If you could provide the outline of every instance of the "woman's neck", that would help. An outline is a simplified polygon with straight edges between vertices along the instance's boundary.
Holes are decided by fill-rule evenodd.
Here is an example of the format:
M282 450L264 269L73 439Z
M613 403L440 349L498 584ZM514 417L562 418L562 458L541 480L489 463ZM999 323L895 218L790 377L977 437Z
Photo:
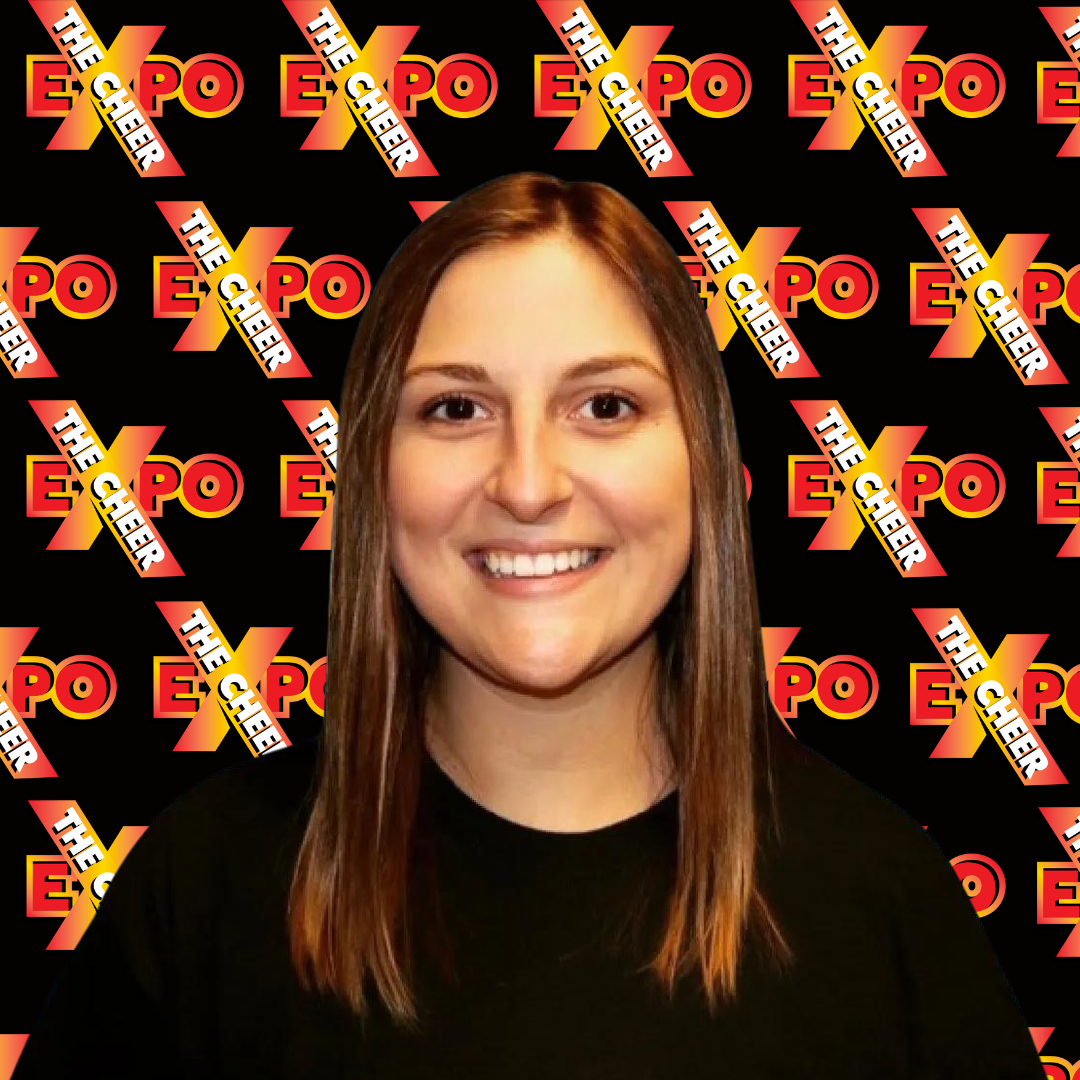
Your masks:
M564 694L538 693L497 685L444 650L428 704L425 742L435 762L474 800L502 818L549 832L579 832L600 828L641 812L674 788L670 755L655 718L653 672L654 640L649 636L634 649Z

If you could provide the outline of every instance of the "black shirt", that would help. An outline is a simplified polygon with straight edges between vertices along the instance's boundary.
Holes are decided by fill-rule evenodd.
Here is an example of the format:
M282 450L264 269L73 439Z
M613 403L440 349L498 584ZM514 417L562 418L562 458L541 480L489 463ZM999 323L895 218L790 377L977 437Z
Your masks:
M452 987L420 965L421 1026L418 1034L397 1029L378 1003L365 1025L335 1003L300 990L288 960L284 915L289 873L306 817L317 743L306 742L220 773L174 802L128 854L32 1033L12 1079L84 1075L88 1057L70 1052L76 1042L112 1076L435 1078L670 1080L789 1077L1044 1080L1045 1073L1007 982L957 876L937 845L910 816L774 726L773 744L783 826L782 844L765 852L761 884L797 958L793 971L780 977L751 950L740 974L739 1000L710 1016L692 975L669 1002L632 952L610 951L612 917L638 888L655 892L673 871L679 792L628 819L587 833L550 833L507 821L474 802L426 755L421 796L436 822L440 890L461 982Z

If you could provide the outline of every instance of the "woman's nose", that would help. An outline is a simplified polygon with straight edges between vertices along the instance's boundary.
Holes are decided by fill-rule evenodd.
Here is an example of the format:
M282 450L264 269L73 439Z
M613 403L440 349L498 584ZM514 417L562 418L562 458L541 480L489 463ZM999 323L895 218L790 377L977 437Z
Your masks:
M568 456L572 449L567 439L549 418L534 412L527 415L517 414L507 425L496 450L497 456L485 487L488 497L502 505L516 517L531 519L539 516L551 506L567 499L572 490Z

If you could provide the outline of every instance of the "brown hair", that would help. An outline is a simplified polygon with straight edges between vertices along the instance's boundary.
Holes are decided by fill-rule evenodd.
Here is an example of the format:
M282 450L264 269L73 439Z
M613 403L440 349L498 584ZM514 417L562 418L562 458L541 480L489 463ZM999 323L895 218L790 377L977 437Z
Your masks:
M439 641L394 577L389 559L386 481L390 438L404 371L427 300L443 272L460 255L481 245L563 230L598 252L626 280L656 334L673 383L690 457L693 498L693 548L689 569L654 625L658 645L654 693L656 717L667 740L680 789L677 864L659 947L647 965L671 995L677 979L696 965L711 1010L717 997L733 998L747 930L760 929L774 961L785 962L793 955L758 888L757 851L766 822L778 831L768 744L768 699L741 460L727 387L711 327L686 269L656 228L625 198L606 186L525 172L485 183L438 210L408 236L387 265L364 312L346 372L342 397L331 559L326 706L312 807L293 873L289 903L290 954L302 985L332 993L362 1017L368 1014L367 978L396 1022L413 1027L418 1017L412 981L415 928L410 927L406 899L417 849L425 697L439 655Z

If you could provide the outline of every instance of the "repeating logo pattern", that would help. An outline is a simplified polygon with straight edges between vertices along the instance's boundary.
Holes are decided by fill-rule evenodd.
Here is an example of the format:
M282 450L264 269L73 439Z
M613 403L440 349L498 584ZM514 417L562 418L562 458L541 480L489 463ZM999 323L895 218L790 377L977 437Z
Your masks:
M940 846L998 955L1050 1080L1080 1079L1080 1032L1067 1005L1080 949L1080 804L1071 792L1080 756L1080 687L1075 568L1080 552L1080 401L1075 396L1080 290L1071 199L1080 149L1080 6L1018 8L1002 21L902 3L880 10L813 0L690 14L652 4L558 1L439 9L273 0L239 21L202 0L186 5L13 0L6 25L25 66L6 131L10 185L0 226L0 416L12 509L0 517L6 572L0 646L0 747L9 874L26 883L6 912L13 976L8 1025L27 1031L145 827L181 794L212 774L317 736L325 713L327 601L344 374L353 340L384 268L414 226L488 178L529 169L606 184L628 196L669 242L706 312L735 411L753 540L769 697L787 731L904 808ZM0 1035L0 1080L13 1069L26 1035ZM302 393L277 393L264 379L307 379Z

